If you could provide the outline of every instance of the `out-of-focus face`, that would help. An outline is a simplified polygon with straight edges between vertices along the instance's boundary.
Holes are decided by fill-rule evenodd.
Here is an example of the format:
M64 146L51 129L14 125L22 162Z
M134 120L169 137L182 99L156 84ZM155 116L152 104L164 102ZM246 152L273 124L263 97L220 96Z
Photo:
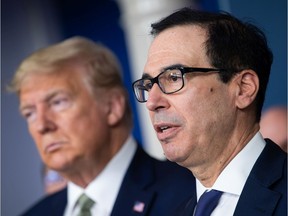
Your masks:
M284 106L282 107L273 107L268 110L268 111L264 112L261 118L260 125L260 132L262 133L263 137L272 139L277 144L285 151L287 152L287 110Z
M219 161L219 156L223 152L235 126L235 106L233 96L230 85L222 83L218 77L217 71L209 73L189 73L183 76L185 83L183 89L173 94L164 94L159 88L157 84L154 84L150 92L146 105L150 114L151 120L166 156L169 160L174 161L188 168L206 163L207 164L215 162L218 158L219 164L224 161ZM205 52L204 43L206 39L205 31L199 27L195 26L181 26L171 28L162 32L154 39L149 50L148 57L144 70L145 74L151 77L156 77L163 69L173 65L180 65L188 67L213 68L210 64Z
M20 100L20 111L28 123L29 131L35 142L42 159L47 166L55 170L63 172L71 173L75 170L88 166L93 166L106 160L112 153L112 148L109 144L109 125L107 122L108 109L105 100L100 99L100 95L93 96L84 82L83 73L78 73L85 68L75 67L71 67L49 74L33 73L25 78L21 88L19 96Z

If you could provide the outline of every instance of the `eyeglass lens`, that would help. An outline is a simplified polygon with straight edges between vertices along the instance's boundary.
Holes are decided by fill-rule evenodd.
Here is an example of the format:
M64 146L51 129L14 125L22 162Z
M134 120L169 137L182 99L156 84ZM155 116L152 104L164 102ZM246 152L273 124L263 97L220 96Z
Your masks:
M135 82L133 87L136 97L139 102L143 102L147 101L148 97L148 93L151 89L154 83L157 83L162 92L168 94L173 93L179 90L183 87L183 79L182 72L178 69L170 69L161 73L156 77L153 79L142 79L136 82Z

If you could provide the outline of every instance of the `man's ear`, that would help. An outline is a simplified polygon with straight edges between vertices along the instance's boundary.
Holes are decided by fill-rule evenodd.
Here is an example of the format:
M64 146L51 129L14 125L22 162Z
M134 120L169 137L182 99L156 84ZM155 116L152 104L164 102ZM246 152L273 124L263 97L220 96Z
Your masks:
M114 126L120 122L124 115L126 107L126 101L123 93L122 90L117 89L113 89L108 93L109 109L107 117L107 121L110 126Z
M239 109L243 109L247 107L252 104L255 99L259 89L259 79L255 71L251 70L247 69L249 70L244 70L235 76L234 81L235 82L237 86L236 97L236 102L235 100L236 105Z

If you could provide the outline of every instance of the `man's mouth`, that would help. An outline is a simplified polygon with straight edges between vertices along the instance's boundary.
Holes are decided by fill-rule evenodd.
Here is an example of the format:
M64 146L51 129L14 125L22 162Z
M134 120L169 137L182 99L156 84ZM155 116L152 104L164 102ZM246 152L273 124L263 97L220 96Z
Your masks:
M54 142L47 144L45 147L45 153L51 153L58 150L63 146L63 142Z
M155 124L154 127L155 130L157 135L158 140L162 142L162 141L166 141L165 142L172 138L176 136L178 132L180 127L179 126L166 123L162 124Z
M164 131L169 129L170 128L172 127L168 126L159 126L161 127L156 127L156 132L163 133Z
M183 123L182 119L176 114L165 112L159 112L154 115L153 115L151 119L153 124L154 129L156 133L158 139L162 144L162 142L166 143L170 141L171 141L171 139L175 138L180 131L182 127Z

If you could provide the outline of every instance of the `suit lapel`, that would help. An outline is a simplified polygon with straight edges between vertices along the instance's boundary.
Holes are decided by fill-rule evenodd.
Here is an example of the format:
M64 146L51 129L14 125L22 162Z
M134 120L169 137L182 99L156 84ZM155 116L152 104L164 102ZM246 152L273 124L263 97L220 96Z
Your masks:
M246 185L241 195L234 214L235 216L248 215L255 215L260 216L269 215L273 215L273 212L281 196L281 195L277 193L259 185L260 184L252 180L249 180ZM256 196L252 194L257 194L257 196Z
M155 195L155 191L147 189L155 180L154 171L154 167L152 159L148 157L142 149L138 147L135 155L131 163L125 176L112 211L111 216L123 215L127 216L132 215L148 215L149 210L151 206L153 198Z
M286 155L283 152L283 155L279 156L279 151L277 146L269 141L268 140L265 148L256 162L250 174L244 187L235 210L234 216L247 215L258 215L256 216L272 215L281 197L281 194L277 192L270 189L273 184L281 178L282 178ZM257 196L252 195L256 194Z
M119 195L113 209L111 216L116 216L123 215L127 216L138 215L148 215L149 210L151 206L151 202L153 199L154 193L141 191L142 190L135 189L137 190L133 190L134 192L131 190L125 193L121 193L120 197Z
M52 216L63 216L64 214L65 209L67 204L67 188L66 188L62 190L58 193L58 195L52 200L51 205L51 209L47 212L51 211L53 212Z
M195 196L192 197L185 205L183 209L185 209L181 211L181 209L180 209L178 214L175 215L188 216L192 216L194 211L195 205L196 207L197 202L196 193Z

